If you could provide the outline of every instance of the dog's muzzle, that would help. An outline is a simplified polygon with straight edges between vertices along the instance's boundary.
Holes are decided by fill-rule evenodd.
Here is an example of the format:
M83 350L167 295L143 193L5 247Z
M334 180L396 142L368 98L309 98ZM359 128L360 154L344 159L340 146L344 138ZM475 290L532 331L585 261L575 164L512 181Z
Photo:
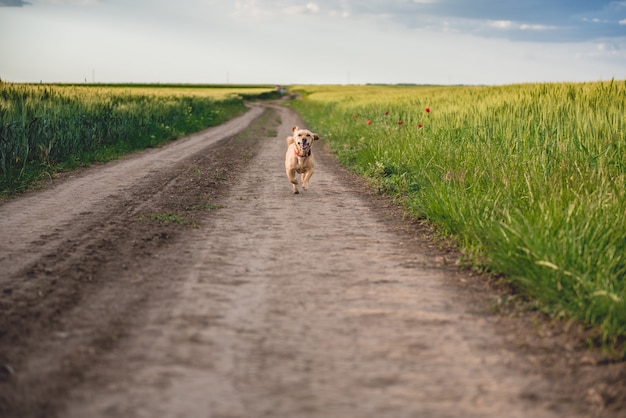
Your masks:
M309 157L311 154L311 148L309 144L302 143L304 144L300 145L299 145L294 148L294 151L295 155L301 158Z

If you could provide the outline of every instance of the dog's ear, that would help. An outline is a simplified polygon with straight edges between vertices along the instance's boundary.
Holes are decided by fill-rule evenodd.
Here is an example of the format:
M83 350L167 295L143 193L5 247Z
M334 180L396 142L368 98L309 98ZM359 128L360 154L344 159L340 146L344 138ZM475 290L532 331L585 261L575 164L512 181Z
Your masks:
M294 131L299 130L299 127L298 126L294 126L292 129L292 132L296 132Z
M289 138L288 136L286 140L287 144L288 145L289 145L293 143L295 143L295 139L294 138L290 136Z
M319 136L316 134L311 134L313 135L313 139L315 140L319 140Z

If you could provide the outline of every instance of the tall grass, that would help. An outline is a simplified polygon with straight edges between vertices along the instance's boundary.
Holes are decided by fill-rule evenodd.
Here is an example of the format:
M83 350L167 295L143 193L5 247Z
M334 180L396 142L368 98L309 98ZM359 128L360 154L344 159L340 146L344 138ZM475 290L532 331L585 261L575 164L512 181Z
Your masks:
M626 81L613 82L537 84L485 87L297 86L304 97L294 105L310 126L328 139L340 159L355 170L372 178L383 191L394 195L416 214L430 220L443 231L456 237L464 250L485 268L502 273L543 310L559 317L578 319L599 327L603 342L616 345L626 338L626 147L624 135L626 128Z
M160 86L87 86L13 84L0 82L0 194L25 188L40 176L63 167L70 167L95 161L108 160L126 152L154 146L198 130L221 123L245 111L244 96L248 99L271 91L269 87L251 88L219 88L183 86L174 87Z

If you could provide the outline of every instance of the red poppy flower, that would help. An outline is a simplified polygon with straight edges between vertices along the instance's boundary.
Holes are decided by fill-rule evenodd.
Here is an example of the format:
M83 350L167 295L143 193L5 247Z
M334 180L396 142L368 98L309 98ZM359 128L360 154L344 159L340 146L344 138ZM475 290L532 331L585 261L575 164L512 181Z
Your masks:
M387 115L390 113L387 111L385 111L384 114Z
M358 114L354 114L353 118L354 116L354 119L357 119L359 117Z
M418 129L421 129L423 126L424 125L420 123L419 125L418 123Z
M367 125L371 125L372 121L371 120L367 120L366 123Z
M426 107L425 110L427 113L430 113L431 111L432 110L428 107Z
M401 120L399 120L398 123L398 125L403 125L404 122Z

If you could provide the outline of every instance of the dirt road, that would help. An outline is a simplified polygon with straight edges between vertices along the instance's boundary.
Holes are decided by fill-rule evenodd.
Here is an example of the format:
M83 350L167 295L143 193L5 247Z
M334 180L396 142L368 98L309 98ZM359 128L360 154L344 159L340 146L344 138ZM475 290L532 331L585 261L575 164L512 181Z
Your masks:
M470 274L456 271L454 255L436 247L417 223L403 220L391 203L369 193L331 158L321 140L314 150L317 164L309 192L293 196L284 172L285 139L293 125L303 125L294 113L277 105L255 105L245 116L168 145L55 180L49 189L23 196L0 205L0 416L10 417L531 417L621 416L625 375L623 365L601 364L566 335L541 335L542 325L528 331L529 318L492 314L494 292Z

